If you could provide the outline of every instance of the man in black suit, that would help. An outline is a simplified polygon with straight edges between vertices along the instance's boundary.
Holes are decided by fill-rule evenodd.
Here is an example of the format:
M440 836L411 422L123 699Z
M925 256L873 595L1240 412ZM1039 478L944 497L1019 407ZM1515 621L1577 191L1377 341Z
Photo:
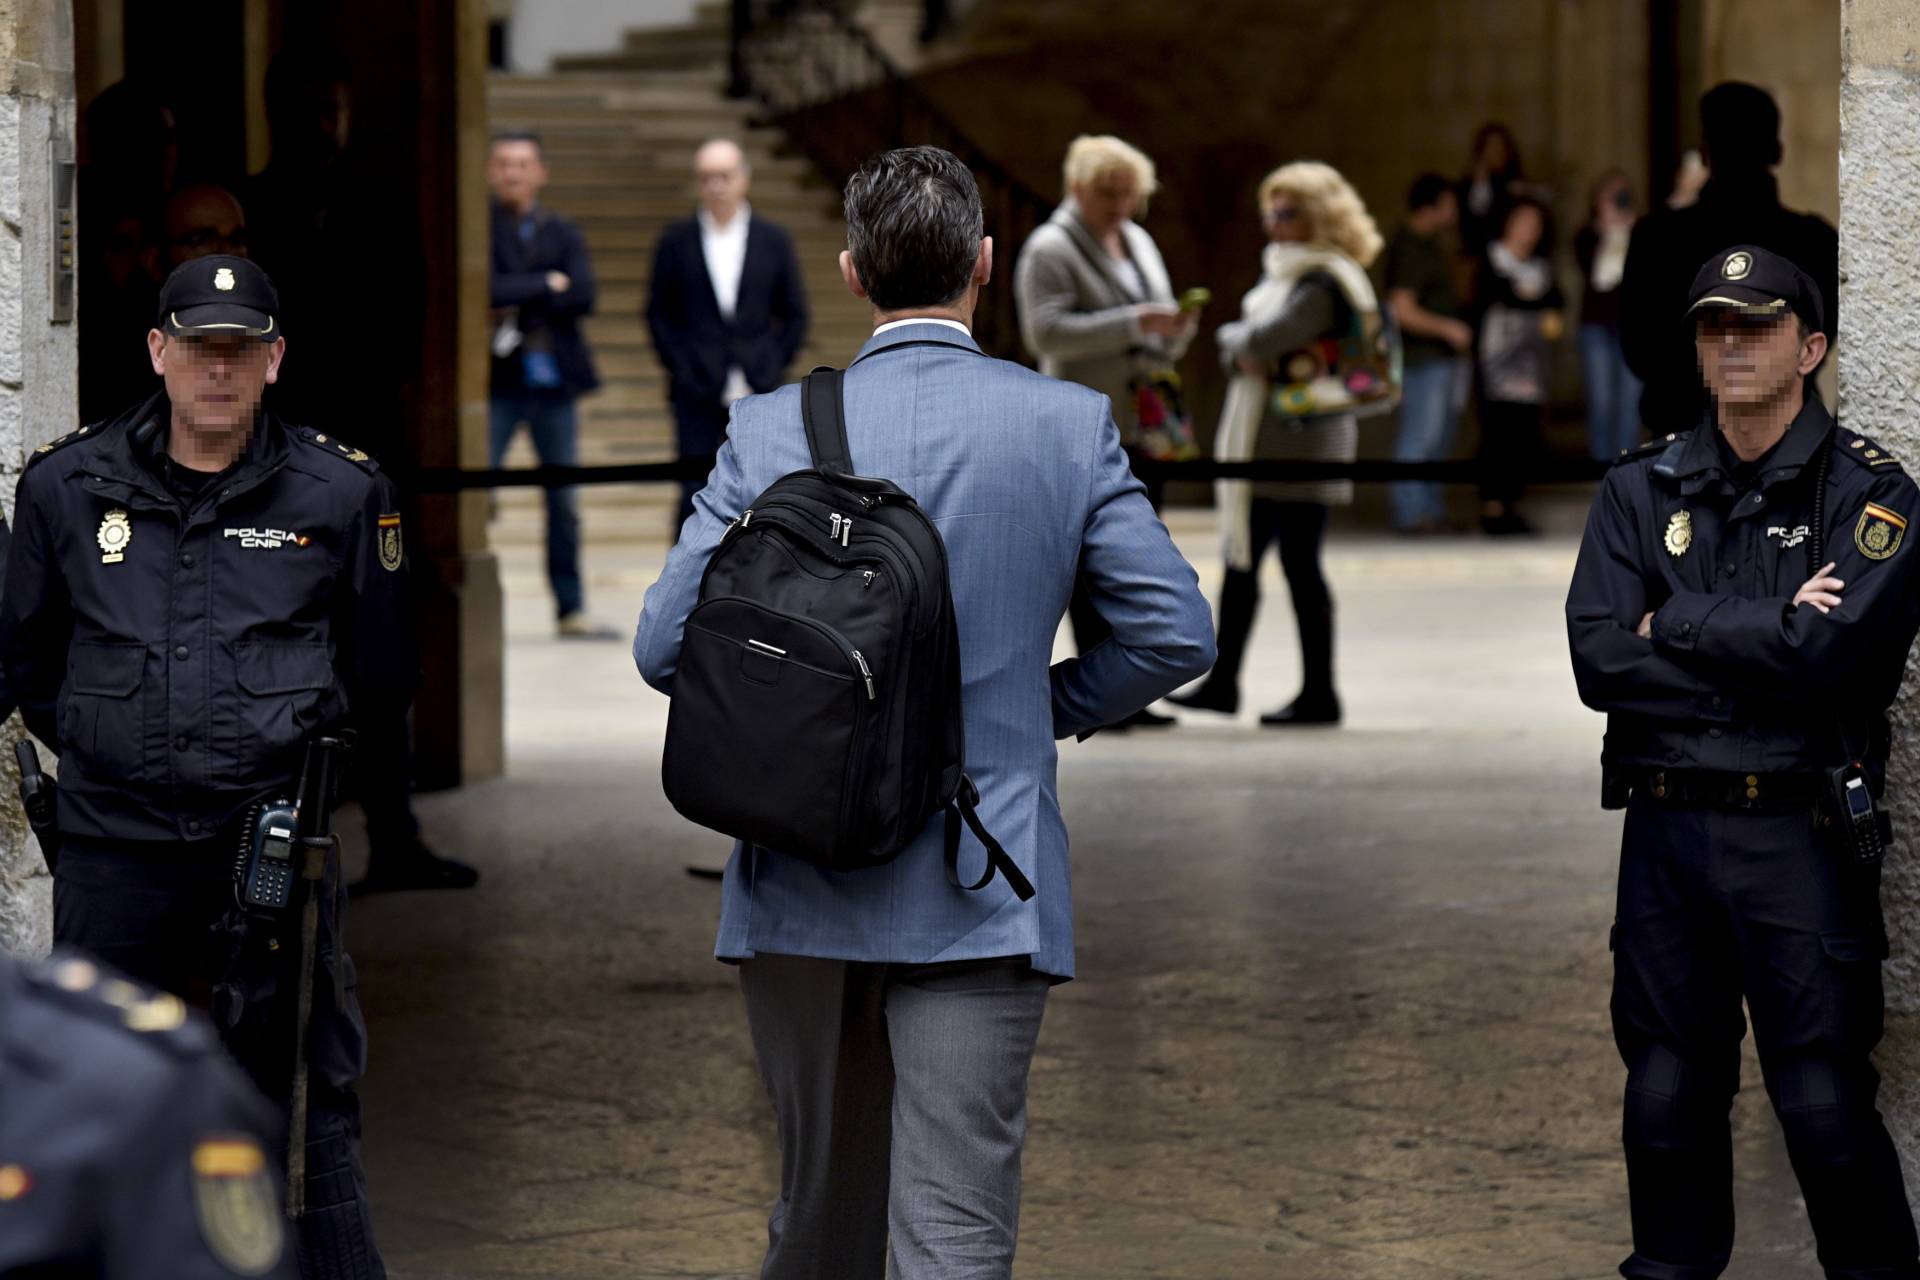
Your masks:
M743 396L777 389L805 338L809 315L800 269L788 232L754 213L746 202L751 170L741 149L729 140L713 140L700 148L694 161L701 207L697 215L668 226L656 250L646 316L654 345L669 377L669 395L676 421L678 450L683 458L715 454L725 433L730 404ZM689 516L699 483L684 482L678 523Z
M493 320L489 442L491 465L498 467L521 423L528 427L538 459L545 465L576 465L578 458L577 397L599 386L599 379L578 322L595 308L596 286L583 235L575 224L540 205L537 197L549 178L539 137L529 133L505 133L493 139L488 178L493 191L490 302ZM587 619L579 560L580 536L575 489L551 488L546 491L547 570L555 601L558 631L562 638L612 639L618 634Z
M1707 410L1707 398L1697 361L1686 286L1702 264L1734 245L1757 245L1797 265L1813 279L1827 303L1824 326L1830 347L1837 338L1838 252L1836 229L1816 214L1794 212L1782 206L1773 169L1782 159L1779 110L1770 95L1754 85L1728 81L1706 92L1699 104L1703 154L1711 175L1693 206L1657 212L1641 220L1632 234L1621 286L1621 337L1626 364L1643 380L1642 420L1656 436L1696 428Z

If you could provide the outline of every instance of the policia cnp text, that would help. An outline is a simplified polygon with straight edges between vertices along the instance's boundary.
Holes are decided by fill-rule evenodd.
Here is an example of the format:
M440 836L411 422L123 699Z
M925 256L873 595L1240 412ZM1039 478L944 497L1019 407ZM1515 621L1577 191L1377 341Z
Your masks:
M1703 1280L1727 1269L1734 1233L1729 1112L1738 1080L1745 997L1768 1093L1782 1126L1827 1276L1900 1280L1920 1276L1915 1230L1897 1157L1874 1103L1879 1080L1869 1058L1882 1033L1881 962L1888 952L1877 892L1884 823L1875 810L1890 742L1886 717L1920 621L1920 551L1905 543L1920 503L1903 467L1868 438L1837 426L1807 382L1824 357L1823 299L1804 271L1765 250L1741 245L1702 266L1690 293L1698 359L1713 404L1711 421L1630 454L1608 476L1591 513L1566 608L1575 672L1584 702L1607 713L1605 804L1626 809L1614 944L1613 1029L1628 1070L1623 1127L1635 1246L1621 1273L1650 1280Z
M20 479L0 624L0 664L35 736L57 749L59 856L55 871L55 939L212 1010L227 1047L269 1098L291 1105L301 926L237 915L233 875L238 829L255 800L292 793L307 741L359 719L391 725L410 696L415 676L398 506L390 485L364 453L323 434L281 422L260 403L286 351L271 281L246 259L216 256L185 263L165 283L147 347L165 388L142 405L41 448ZM306 1057L309 1069L303 1214L296 1235L305 1276L383 1277L372 1237L359 1153L358 1078L364 1067L364 1029L342 940L337 867L327 868Z

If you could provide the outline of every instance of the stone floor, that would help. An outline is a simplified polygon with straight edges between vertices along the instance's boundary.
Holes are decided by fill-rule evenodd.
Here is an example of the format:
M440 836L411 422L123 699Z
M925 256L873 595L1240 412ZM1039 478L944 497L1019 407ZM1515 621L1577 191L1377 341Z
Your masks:
M1340 537L1328 557L1340 604L1347 728L1285 735L1200 717L1177 730L1062 744L1060 788L1074 837L1080 979L1055 992L1034 1066L1019 1275L1024 1280L1606 1277L1629 1248L1617 1113L1622 1074L1607 1032L1608 930L1618 822L1597 808L1599 721L1575 700L1559 614L1579 512L1553 510L1557 534L1523 544ZM721 858L723 842L675 817L656 783L666 703L637 680L624 646L554 642L535 547L507 546L509 777L420 802L434 842L485 869L477 893L380 898L357 905L352 930L373 1037L365 1144L384 1247L400 1279L754 1276L778 1156L731 972L709 958L717 890L682 869ZM1751 1061L1736 1112L1742 1227L1733 1275L1764 1280L1817 1276L1800 1206ZM590 548L590 597L598 615L628 626L664 549L635 541ZM1254 710L1285 700L1298 673L1283 590L1269 594L1250 674ZM1177 515L1176 531L1210 587L1219 575L1206 516Z

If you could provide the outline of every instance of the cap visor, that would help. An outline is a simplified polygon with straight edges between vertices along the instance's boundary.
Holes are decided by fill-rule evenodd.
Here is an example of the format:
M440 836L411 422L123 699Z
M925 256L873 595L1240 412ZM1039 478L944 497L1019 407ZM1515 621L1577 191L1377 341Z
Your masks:
M1756 315L1771 314L1784 311L1788 305L1785 299L1754 289L1731 285L1722 285L1695 301L1689 308L1689 314L1705 308L1729 308Z
M168 333L176 335L217 336L226 335L250 337L271 340L279 336L275 318L255 309L232 305L214 304L189 308L169 313L164 326Z

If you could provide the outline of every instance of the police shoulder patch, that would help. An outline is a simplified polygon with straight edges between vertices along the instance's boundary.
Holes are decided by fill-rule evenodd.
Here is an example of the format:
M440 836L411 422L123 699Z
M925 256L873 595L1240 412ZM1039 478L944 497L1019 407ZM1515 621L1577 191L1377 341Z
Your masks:
M1899 550L1908 524L1907 520L1897 512L1873 502L1867 502L1856 524L1854 538L1856 548L1863 556L1876 561L1889 559Z
M280 1263L286 1244L285 1221L262 1148L254 1138L239 1134L206 1135L193 1149L191 1159L197 1224L208 1250L221 1265L240 1277L266 1275Z
M353 464L369 474L377 472L377 465L369 454L327 433L310 428L300 428L297 434L302 441L320 451Z
M376 531L380 564L385 571L394 572L401 567L403 560L402 520L398 513L383 513L378 516Z

